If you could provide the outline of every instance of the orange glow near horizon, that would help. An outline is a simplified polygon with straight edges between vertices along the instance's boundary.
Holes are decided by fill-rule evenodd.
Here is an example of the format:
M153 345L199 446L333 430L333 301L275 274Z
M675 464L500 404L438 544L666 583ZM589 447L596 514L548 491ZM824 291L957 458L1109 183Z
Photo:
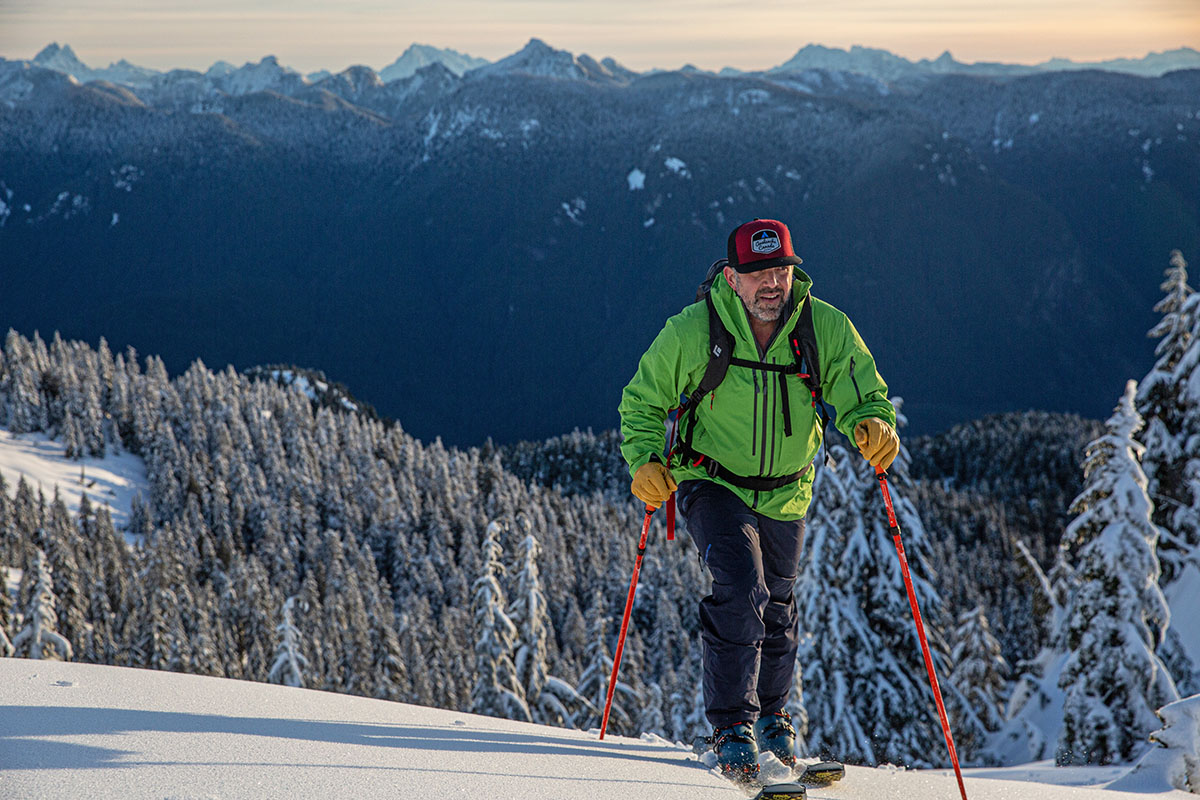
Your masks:
M704 68L766 69L784 62L808 42L846 49L853 45L885 49L910 59L935 58L947 49L960 61L1041 62L1057 56L1079 61L1143 57L1149 52L1200 45L1200 0L802 0L444 0L435 5L427 0L350 0L335 5L308 0L254 2L150 0L0 0L0 58L29 58L51 41L71 45L83 62L97 68L122 58L150 68L205 68L218 59L238 64L271 55L301 71L340 70L357 63L382 69L415 41L496 60L517 50L535 36L552 46L600 58L611 56L632 69L677 68L689 63Z

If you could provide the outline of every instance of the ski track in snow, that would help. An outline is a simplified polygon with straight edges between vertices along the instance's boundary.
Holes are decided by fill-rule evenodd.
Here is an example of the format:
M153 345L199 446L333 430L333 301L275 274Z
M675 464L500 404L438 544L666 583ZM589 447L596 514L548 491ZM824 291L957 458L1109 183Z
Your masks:
M642 740L557 729L455 712L308 690L205 677L60 662L0 659L0 797L27 800L70 798L133 800L140 798L398 798L449 797L524 800L738 799L739 791L706 769L688 749L650 736ZM1195 796L1163 787L1134 794L1101 788L1128 768L1079 768L1059 770L1045 763L1012 768L968 770L967 789L970 800L1120 800L1151 797L1187 798ZM959 792L951 771L848 767L844 782L809 791L811 800L955 800Z

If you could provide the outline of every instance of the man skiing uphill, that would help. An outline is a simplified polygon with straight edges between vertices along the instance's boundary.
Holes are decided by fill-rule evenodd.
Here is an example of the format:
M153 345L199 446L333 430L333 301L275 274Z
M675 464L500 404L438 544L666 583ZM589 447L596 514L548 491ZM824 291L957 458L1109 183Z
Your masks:
M784 706L791 689L798 644L798 614L793 594L813 480L813 463L824 436L824 400L837 409L836 427L852 439L872 465L889 466L899 450L894 410L870 352L844 313L810 295L811 278L799 269L787 226L775 220L754 220L735 229L728 238L728 262L703 298L669 319L642 358L620 401L622 452L631 469L633 494L653 510L677 490L679 510L712 578L712 593L700 600L706 715L714 730L713 747L723 772L737 780L757 777L759 750L771 752L787 765L795 765L795 732ZM664 422L683 397L685 402L677 417L678 440L664 462Z

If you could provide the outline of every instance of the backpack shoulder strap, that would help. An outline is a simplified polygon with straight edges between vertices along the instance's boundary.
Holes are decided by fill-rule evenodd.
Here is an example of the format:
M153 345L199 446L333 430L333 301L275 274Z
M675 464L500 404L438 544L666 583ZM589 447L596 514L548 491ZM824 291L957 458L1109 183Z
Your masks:
M703 376L698 387L692 394L691 401L695 402L716 388L725 378L731 361L734 344L733 337L722 321L709 292L705 292L704 297L708 311L709 323L709 359Z
M680 433L679 442L669 445L672 454L676 453L682 458L687 459L693 454L692 439L697 417L696 409L705 395L713 391L724 380L731 362L734 345L733 337L724 324L717 311L707 286L702 285L701 290L708 310L709 332L708 362L699 384L682 403L676 419L676 424Z
M820 413L822 441L826 453L825 464L832 468L836 465L829 453L826 438L830 417L824 401L821 383L821 372L818 343L813 318L813 299L810 293L806 293L803 299L803 305L798 321L789 338L801 377L812 396L812 405Z
M802 379L813 394L814 402L822 402L821 373L819 351L813 318L811 294L806 293L802 301L803 305L798 320L789 337L790 342Z

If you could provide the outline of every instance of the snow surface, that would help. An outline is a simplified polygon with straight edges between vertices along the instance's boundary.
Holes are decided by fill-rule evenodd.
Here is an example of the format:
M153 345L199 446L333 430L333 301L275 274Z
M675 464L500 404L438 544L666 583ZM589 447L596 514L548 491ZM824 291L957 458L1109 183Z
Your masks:
M448 711L314 691L197 676L58 662L0 659L0 796L36 800L70 797L129 800L140 798L396 798L447 797L524 800L575 798L597 800L737 798L740 792L704 766L686 747L651 737L640 740L557 729ZM1018 768L967 770L966 787L971 800L1120 800L1155 796L1182 800L1194 795L1143 782L1137 794L1103 788L1127 768L1059 769L1041 763ZM812 800L953 800L959 796L952 772L850 767L842 783L809 791Z
M4 477L9 495L14 497L19 479L22 475L35 491L40 488L49 503L57 486L62 499L73 515L77 513L82 495L86 493L92 503L108 506L115 526L119 529L127 524L133 499L139 492L144 498L150 495L145 465L141 458L129 453L111 454L103 458L68 459L65 455L65 446L41 433L14 434L0 428L0 472Z
M1150 736L1158 744L1140 760L1135 769L1114 784L1114 788L1139 792L1143 786L1156 787L1164 781L1179 789L1190 789L1200 795L1200 694L1169 704L1157 712L1165 727Z
M1170 628L1177 632L1184 649L1198 670L1200 667L1200 614L1196 613L1200 606L1200 571L1195 564L1189 562L1177 579L1162 589L1171 610Z

